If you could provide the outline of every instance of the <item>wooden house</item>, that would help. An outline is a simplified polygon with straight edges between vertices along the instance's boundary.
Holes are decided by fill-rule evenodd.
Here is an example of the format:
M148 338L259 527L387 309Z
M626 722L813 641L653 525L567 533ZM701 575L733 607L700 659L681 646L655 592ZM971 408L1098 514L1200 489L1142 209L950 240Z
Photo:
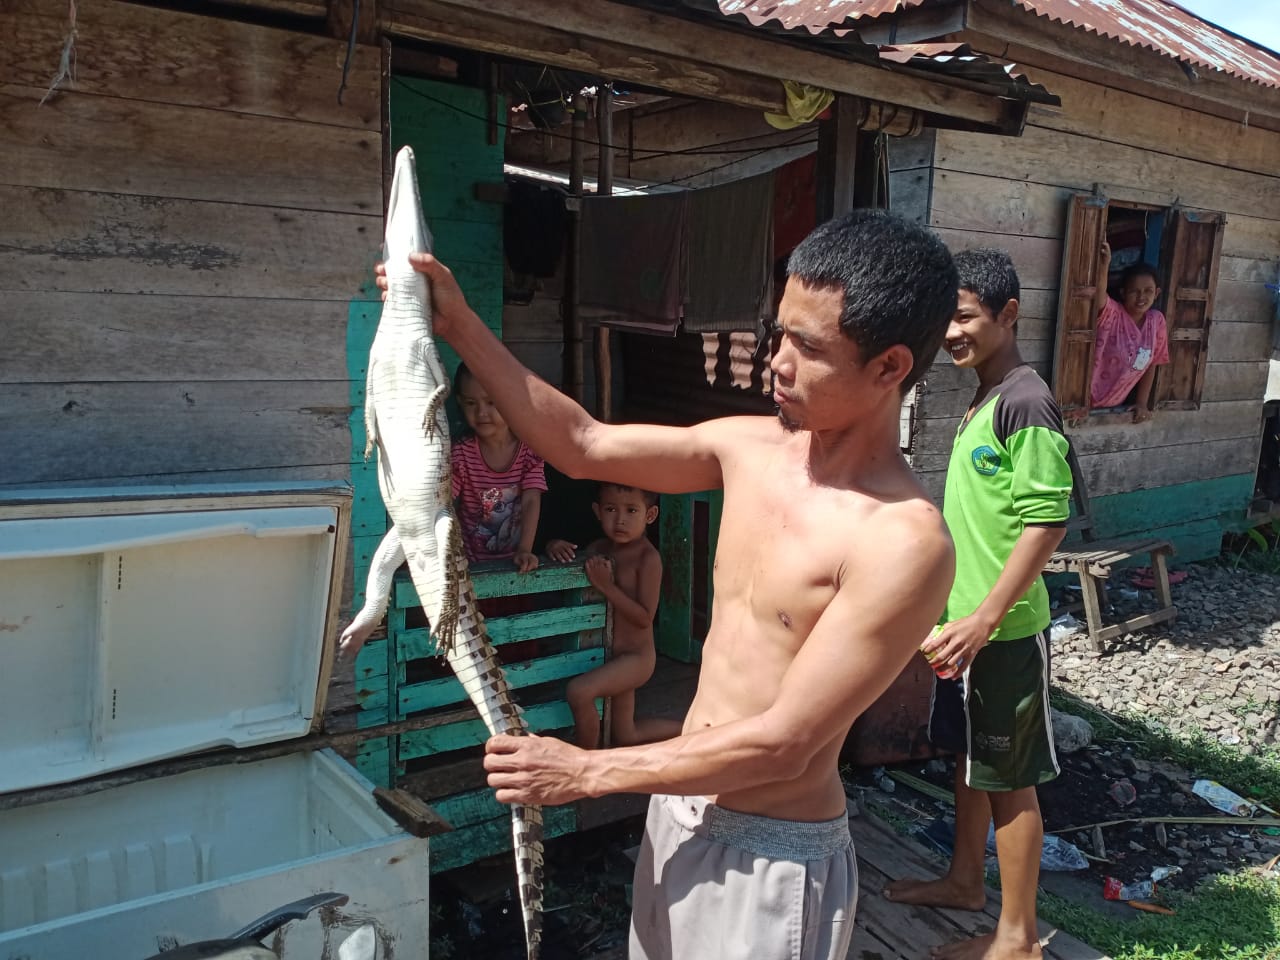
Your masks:
M1011 60L1061 97L1061 108L1033 105L1020 138L985 138L947 129L891 144L893 207L934 227L953 248L996 246L1011 252L1023 283L1019 337L1025 357L1052 386L1064 411L1090 494L1098 536L1151 535L1172 541L1183 561L1217 555L1224 532L1245 524L1254 498L1275 310L1271 290L1280 270L1280 55L1223 31L1162 0L1068 3L1055 0L898 4L899 12L879 14L890 5L854 1L840 6L864 39L905 43L950 41ZM1098 411L1087 403L1096 321L1088 305L1097 276L1096 251L1106 237L1114 248L1158 267L1170 336L1170 363L1157 371L1152 420L1134 424L1131 409ZM917 398L911 447L914 466L939 497L954 428L972 396L975 379L940 356Z
M366 356L380 309L371 271L379 256L389 157L404 143L416 146L425 208L443 258L454 268L478 313L528 355L539 353L552 380L565 328L503 306L503 197L510 108L528 93L515 79L529 65L622 84L684 111L696 124L623 117L617 143L666 155L668 180L719 163L698 152L754 130L759 154L788 145L762 123L762 110L785 111L784 78L834 91L833 118L820 124L819 202L826 213L853 206L878 132L909 133L940 127L1011 136L1023 128L1032 93L986 58L890 60L852 36L798 37L728 18L713 6L551 0L535 4L504 0L240 0L202 5L0 0L0 324L6 345L0 353L0 488L73 487L253 485L306 480L349 482L353 493L343 605L359 602L371 553L388 525L371 464L365 463L362 407ZM370 735L355 753L362 771L385 785L407 776L463 830L432 867L458 864L505 846L505 815L481 787L474 723L451 679L432 672L430 639L418 620L411 588L400 586L385 635L365 645L352 676L337 678ZM607 614L580 598L581 571L550 568L518 586L498 572L482 580L486 593L541 592L557 598L543 610L514 614L500 631L506 640L539 640L508 661L525 679L535 727L556 730L567 720L556 684L598 661ZM671 509L666 545L675 551L665 615L690 659L691 591L710 558L693 544L694 510ZM547 821L553 836L615 813L569 807ZM654 177L637 162L618 176ZM702 532L714 533L714 514L703 509ZM404 724L430 714L413 737Z

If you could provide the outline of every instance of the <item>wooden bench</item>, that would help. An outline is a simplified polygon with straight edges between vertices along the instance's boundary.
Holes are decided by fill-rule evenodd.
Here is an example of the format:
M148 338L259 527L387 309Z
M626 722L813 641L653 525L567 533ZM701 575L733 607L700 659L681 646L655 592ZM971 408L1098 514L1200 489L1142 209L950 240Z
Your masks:
M1178 610L1172 601L1167 562L1175 549L1170 542L1157 538L1135 538L1095 539L1086 483L1073 447L1067 453L1073 479L1074 516L1067 523L1068 532L1079 531L1084 542L1062 545L1051 557L1044 569L1046 573L1075 573L1079 579L1082 595L1081 601L1093 650L1100 653L1106 641L1130 632L1174 619ZM1110 625L1103 625L1103 611L1108 607L1106 582L1115 566L1129 559L1144 555L1149 557L1159 609Z

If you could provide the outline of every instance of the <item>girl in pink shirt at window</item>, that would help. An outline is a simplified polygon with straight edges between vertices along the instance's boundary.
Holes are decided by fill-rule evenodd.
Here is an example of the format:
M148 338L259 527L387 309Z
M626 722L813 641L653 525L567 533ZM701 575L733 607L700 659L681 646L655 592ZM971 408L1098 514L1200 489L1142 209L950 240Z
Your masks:
M471 434L451 445L452 485L466 555L473 562L510 558L522 574L539 566L533 547L539 519L542 495L547 489L543 459L513 434L490 397L464 364L458 367L453 391Z
M1165 315L1152 307L1160 294L1155 269L1145 264L1137 264L1126 269L1121 278L1122 303L1107 295L1106 283L1111 261L1111 246L1103 241L1099 253L1099 278L1095 300L1097 319L1095 355L1090 394L1092 408L1122 406L1136 385L1134 423L1151 419L1150 398L1156 367L1169 362L1167 326Z

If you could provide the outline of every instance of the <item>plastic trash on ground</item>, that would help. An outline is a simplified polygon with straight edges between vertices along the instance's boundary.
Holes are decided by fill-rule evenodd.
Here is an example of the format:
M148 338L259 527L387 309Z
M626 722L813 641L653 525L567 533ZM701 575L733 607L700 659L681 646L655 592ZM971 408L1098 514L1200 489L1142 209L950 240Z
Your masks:
M1260 808L1274 814L1270 808L1262 804L1247 800L1217 781L1199 778L1193 785L1192 792L1203 799L1216 809L1235 816L1250 817L1257 815Z
M1041 858L1041 870L1059 872L1087 869L1089 863L1079 849L1069 842L1056 835L1045 835ZM954 848L954 822L940 816L916 831L918 836L947 856L951 856ZM996 851L994 825L989 825L986 847L988 852L994 855Z
M1125 778L1113 782L1108 790L1109 797L1121 807L1127 807L1133 804L1137 798L1137 792L1131 781Z
M1056 618L1051 621L1049 634L1051 642L1059 642L1078 630L1081 625L1069 612Z
M1155 883L1149 879L1129 884L1124 884L1118 879L1111 877L1107 877L1104 883L1103 895L1104 899L1116 901L1146 900L1154 895L1156 887Z

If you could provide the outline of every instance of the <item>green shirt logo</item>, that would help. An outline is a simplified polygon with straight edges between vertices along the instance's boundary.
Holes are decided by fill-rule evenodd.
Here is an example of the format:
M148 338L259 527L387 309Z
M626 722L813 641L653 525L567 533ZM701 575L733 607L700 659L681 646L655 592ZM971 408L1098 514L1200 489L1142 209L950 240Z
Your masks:
M972 450L971 459L974 469L979 473L985 476L995 476L1002 464L1002 458L991 446L983 445Z

